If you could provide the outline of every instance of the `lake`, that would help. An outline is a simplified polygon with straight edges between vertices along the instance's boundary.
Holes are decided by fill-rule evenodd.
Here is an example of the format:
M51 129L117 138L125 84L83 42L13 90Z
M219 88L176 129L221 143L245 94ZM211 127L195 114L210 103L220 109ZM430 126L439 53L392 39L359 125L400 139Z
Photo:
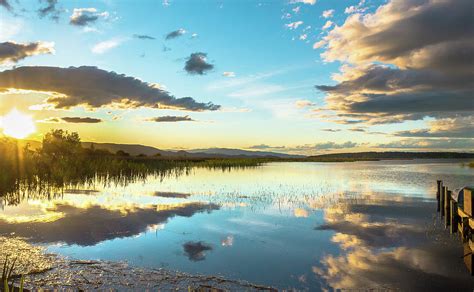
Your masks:
M415 160L341 163L271 163L258 167L225 171L200 168L191 170L188 174L160 178L151 176L145 180L124 184L97 182L78 189L69 189L60 194L45 196L26 195L15 205L8 205L4 199L0 211L0 235L25 237L34 244L45 246L48 252L57 253L75 259L91 259L125 261L135 266L176 270L192 273L216 275L280 288L317 291L332 288L438 290L453 288L472 290L474 284L462 261L462 247L460 241L445 230L436 214L436 180L441 179L452 189L474 183L474 169L462 166L460 161L438 160Z

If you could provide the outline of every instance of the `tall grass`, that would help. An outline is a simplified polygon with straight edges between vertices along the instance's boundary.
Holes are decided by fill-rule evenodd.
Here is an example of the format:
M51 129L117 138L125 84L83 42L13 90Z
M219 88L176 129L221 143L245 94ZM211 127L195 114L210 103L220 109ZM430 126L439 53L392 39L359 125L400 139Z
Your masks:
M15 285L13 277L12 279L12 274L15 267L16 261L18 259L14 259L11 263L9 260L8 256L7 256L4 263L2 273L1 282L3 285L3 291L5 292L9 292L11 287L11 292L15 291ZM22 274L20 277L20 285L18 289L19 292L23 292L24 288L23 289L24 283L24 277Z
M105 184L126 185L132 182L143 180L150 175L161 177L176 176L187 174L195 167L215 169L227 171L233 168L257 167L269 159L195 159L178 158L168 159L160 157L135 157L113 154L103 150L87 149L81 147L79 136L74 133L70 134L61 130L54 130L45 135L41 148L32 151L28 146L22 148L17 140L6 138L0 139L0 197L5 198L8 204L18 204L24 196L53 196L61 193L62 189L78 186L91 185L95 182Z

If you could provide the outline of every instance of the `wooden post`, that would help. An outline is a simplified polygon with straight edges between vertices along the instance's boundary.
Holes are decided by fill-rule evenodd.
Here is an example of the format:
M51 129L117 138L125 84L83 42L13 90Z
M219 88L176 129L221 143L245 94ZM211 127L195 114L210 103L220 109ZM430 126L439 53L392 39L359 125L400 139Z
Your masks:
M455 200L451 200L450 203L450 216L451 220L450 225L450 233L453 234L457 232L458 228L458 217L457 210L458 208L457 203Z
M440 197L442 186L442 182L441 180L437 180L437 192L436 196L437 200L437 212L440 212Z
M449 190L447 190L445 194L444 202L445 216L445 228L449 228L447 227L450 226L451 216L450 201L451 203L451 193L453 193Z
M468 242L468 237L467 239L468 234L469 222L469 218L467 217L462 217L461 219L462 225L461 223L462 229L462 239L463 243Z
M447 192L447 188L448 187L444 186L442 187L442 191L440 195L440 203L441 217L444 217L445 213L444 203L444 199L446 195L445 195Z

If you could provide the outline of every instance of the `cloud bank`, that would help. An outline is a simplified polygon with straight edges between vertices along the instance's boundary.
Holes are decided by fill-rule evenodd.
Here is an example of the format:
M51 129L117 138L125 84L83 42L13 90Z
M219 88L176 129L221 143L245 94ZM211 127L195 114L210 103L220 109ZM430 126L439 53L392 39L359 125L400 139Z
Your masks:
M468 0L446 0L442 1L426 0L393 0L381 6L372 14L355 13L349 16L343 25L334 27L322 41L327 50L321 56L328 62L339 61L344 63L339 74L335 75L336 85L332 86L318 85L318 89L327 93L327 109L333 111L344 120L355 120L372 124L402 122L406 120L418 120L426 117L445 118L453 118L472 115L474 111L474 59L472 55L474 48L474 27L471 22L474 16L472 2Z
M50 92L51 96L45 101L58 109L66 109L77 106L84 106L90 108L97 108L107 106L117 106L127 108L149 107L161 109L168 108L195 111L217 110L221 107L210 102L206 103L199 103L191 97L176 98L168 92L151 84L132 77L110 71L106 71L92 66L87 66L63 68L57 67L35 66L37 67L20 67L0 72L0 92L12 89L16 89L43 92Z

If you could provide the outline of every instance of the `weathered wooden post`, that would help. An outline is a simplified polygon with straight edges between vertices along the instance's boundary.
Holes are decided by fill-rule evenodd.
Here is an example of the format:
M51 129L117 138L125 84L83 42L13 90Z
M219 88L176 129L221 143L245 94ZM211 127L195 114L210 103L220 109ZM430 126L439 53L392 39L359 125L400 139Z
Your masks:
M450 207L451 197L452 191L448 190L447 190L445 194L444 202L445 216L445 228L449 228L447 227L450 226L451 216L451 211Z
M442 185L442 181L441 180L437 180L437 192L436 196L437 200L437 212L440 212L440 197Z
M462 226L462 235L461 233L463 243L468 242L468 237L467 237L469 232L468 227L469 229L469 218L467 217L463 217L461 218Z
M446 186L442 186L442 191L440 195L440 205L441 215L443 218L445 214L444 201L447 192L447 188Z
M451 200L450 203L450 211L451 217L450 215L451 220L450 225L450 233L453 234L457 232L458 228L458 217L457 210L458 208L457 203L455 200Z

